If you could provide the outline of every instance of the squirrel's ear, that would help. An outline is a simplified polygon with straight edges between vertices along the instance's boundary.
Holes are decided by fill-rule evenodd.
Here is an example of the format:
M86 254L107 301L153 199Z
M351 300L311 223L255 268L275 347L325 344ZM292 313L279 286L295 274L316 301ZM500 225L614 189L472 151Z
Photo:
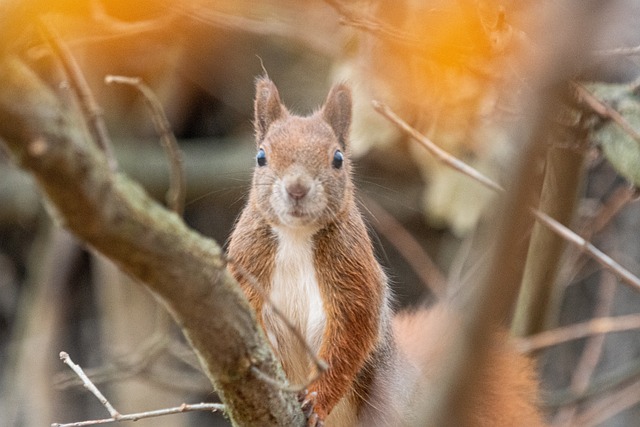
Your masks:
M260 77L256 83L256 94L254 108L254 125L258 144L262 141L270 125L275 121L283 116L285 109L281 103L278 91L274 83L266 77Z
M342 148L345 149L348 143L350 124L351 126L352 105L351 90L346 84L339 84L332 87L329 93L322 111L323 117L327 123L331 126Z

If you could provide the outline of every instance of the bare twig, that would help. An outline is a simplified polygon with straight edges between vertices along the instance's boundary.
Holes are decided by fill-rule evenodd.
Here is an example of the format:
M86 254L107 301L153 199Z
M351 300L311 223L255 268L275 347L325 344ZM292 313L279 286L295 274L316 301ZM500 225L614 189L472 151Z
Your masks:
M593 51L593 53L598 56L631 56L640 55L640 46L634 46L632 47L622 47L610 49Z
M605 372L601 373L595 378L584 393L579 395L574 395L569 389L563 389L556 391L548 390L545 394L543 405L548 408L557 408L574 403L578 403L583 402L588 399L598 399L602 396L607 395L614 391L619 389L632 382L637 381L640 377L640 358L629 362L621 366L617 366Z
M74 363L66 352L60 352L60 359L71 368L82 381L84 386L103 404L111 416L111 418L92 420L63 424L53 422L52 427L78 427L126 421L136 421L140 419L155 417L192 411L207 411L211 412L224 411L224 405L212 403L186 404L184 403L178 407L143 412L123 415L118 412L88 377L80 366Z
M340 52L335 43L324 34L324 36L319 36L312 31L308 31L306 27L291 25L272 19L267 19L253 18L220 12L214 10L210 7L207 8L187 7L183 4L176 4L169 6L172 12L186 16L193 20L210 26L264 36L271 36L281 37L298 42L318 53L331 57L339 56Z
M592 319L588 321L554 329L547 331L525 338L521 338L516 340L519 351L527 353L536 351L544 348L587 337L593 335L626 331L636 329L640 329L640 314L632 314L615 317L604 317Z
M597 334L589 337L580 357L576 368L573 374L569 388L572 393L576 395L582 395L587 391L597 364L600 359L606 338L605 334ZM616 277L607 272L603 272L600 279L598 304L593 317L599 318L608 315L613 304L616 287ZM562 425L570 426L578 411L578 405L574 403L562 408L556 416L553 425L564 426Z
M66 352L61 352L60 355L61 360L71 368L78 376L82 380L84 387L90 391L100 402L107 410L114 420L118 420L121 418L121 414L117 411L100 391L87 376L79 365L74 363Z
M579 234L586 240L591 240L591 238L609 224L612 219L628 204L633 200L635 191L630 185L621 185L615 189L611 195L586 224L579 227ZM574 250L569 252L565 263L565 267L561 272L561 276L557 283L563 283L565 287L573 283L578 272L583 270L588 258L580 258L583 254L579 248L573 247ZM556 306L556 311L560 308Z
M386 105L378 101L372 101L374 109L389 120L412 138L420 143L441 162L482 184L486 187L500 193L505 192L501 186L475 169L443 150L400 118ZM606 269L612 272L624 282L636 290L640 290L640 279L594 246L589 242L574 232L546 214L532 208L531 211L541 223L590 256Z
M118 418L111 418L91 420L63 424L59 423L55 423L51 424L51 427L80 427L128 421L136 421L143 419L181 413L198 411L213 412L224 411L225 409L224 404L208 403L188 404L184 403L177 407L168 408L157 410L122 415Z
M589 235L593 235L601 231L625 206L633 200L636 190L629 185L621 185L620 187L616 188L606 202L601 208L591 223L588 231Z
M598 403L593 405L583 412L575 421L571 426L578 427L588 427L600 425L610 418L623 411L640 403L640 381L637 381L614 393L609 394Z
M504 192L504 188L475 169L439 147L428 138L420 133L403 120L384 103L374 100L371 104L375 110L386 118L429 151L436 159L455 170L469 177L490 189L497 192Z
M98 105L80 68L68 48L50 25L41 20L40 23L40 28L44 38L61 63L71 87L78 98L84 116L94 141L103 152L112 171L117 171L117 162L112 150L111 142L106 126L104 122L102 110Z
M95 24L95 32L89 32L83 31L82 34L75 34L73 38L66 41L66 45L70 47L88 47L114 40L138 37L153 33L159 33L164 31L168 28L175 26L175 22L179 16L175 11L168 10L160 16L148 20L138 21L122 21L108 15L103 6L96 1L91 1L91 18ZM35 46L29 49L29 56L33 58L41 58L47 54L44 46Z
M379 204L371 198L363 195L360 195L374 219L373 225L400 253L419 277L422 282L437 298L443 297L446 290L446 278L442 272L423 248L416 240L411 233L406 230L399 221L388 212Z
M303 391L307 389L309 385L313 382L319 377L320 373L316 373L308 382L304 384L292 385L285 384L273 378L252 365L251 370L255 377L266 383L271 385L280 390L287 392L298 393Z
M590 337L585 347L572 379L571 387L574 393L579 394L583 393L587 388L603 349L605 334L598 334ZM616 277L607 272L603 272L600 280L599 299L595 312L594 317L599 318L606 316L609 314L613 305L616 288Z
M170 187L167 193L167 203L172 210L180 215L183 214L185 201L186 187L186 181L182 155L179 146L163 108L162 104L151 88L143 82L141 78L109 75L105 77L106 84L116 83L130 85L137 89L143 96L146 104L151 112L153 122L171 165L170 183Z
M137 375L144 371L149 365L159 358L167 347L170 341L165 333L158 329L144 342L137 349L135 355L116 359L106 366L92 370L85 370L87 376L91 378L93 382L99 384L111 381L129 378ZM71 386L77 385L76 376L58 374L54 380L55 386L60 389L65 389Z
M580 83L572 82L572 84L578 95L578 97L603 118L607 118L612 120L633 139L640 145L640 133L634 129L631 125L619 112L603 101L599 99Z
M588 241L575 233L554 219L542 212L536 210L532 210L537 219L556 233L560 235L573 245L588 255L597 262L604 268L614 274L625 283L637 291L640 291L640 278L633 274L610 257L601 251Z
M353 11L339 0L325 0L325 2L333 8L341 17L341 22L346 25L365 31L373 35L389 40L398 42L418 48L424 48L424 41L419 40L409 34L394 27L368 17L363 16Z

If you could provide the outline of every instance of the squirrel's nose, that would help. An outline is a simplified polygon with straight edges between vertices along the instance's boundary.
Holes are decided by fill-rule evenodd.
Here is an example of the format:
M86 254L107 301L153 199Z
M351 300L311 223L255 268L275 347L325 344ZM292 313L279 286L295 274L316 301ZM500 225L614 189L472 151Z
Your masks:
M292 200L298 201L305 197L308 193L310 189L309 186L304 184L300 182L295 182L287 185L286 190L289 196Z

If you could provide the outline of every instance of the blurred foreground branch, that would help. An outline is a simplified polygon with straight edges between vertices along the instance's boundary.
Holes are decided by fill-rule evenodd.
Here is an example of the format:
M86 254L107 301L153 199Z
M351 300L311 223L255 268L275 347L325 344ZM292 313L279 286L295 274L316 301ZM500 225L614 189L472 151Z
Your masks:
M441 385L429 403L424 405L420 424L436 425L465 425L465 418L470 410L468 402L488 367L492 365L489 354L489 334L509 317L516 301L523 274L528 243L527 232L534 226L534 217L529 213L540 188L541 175L539 166L544 155L551 128L550 123L560 107L568 80L582 64L586 52L578 47L584 47L583 30L591 27L599 9L593 2L583 5L590 13L580 13L577 6L563 8L551 7L544 16L557 31L553 39L540 40L545 48L543 53L532 61L543 65L529 81L530 91L522 93L520 103L523 113L516 129L511 130L511 144L522 149L504 198L495 212L491 237L483 242L486 251L491 249L491 258L482 274L474 277L463 305L465 320L462 330L458 332L450 349L451 358L440 374L437 382ZM441 161L472 177L495 191L500 191L500 187L458 164L439 150L429 150ZM401 126L412 138L423 140L421 136ZM536 218L548 225L547 217L537 212ZM385 110L379 102L373 107L384 114ZM572 25L560 24L568 22L571 16Z

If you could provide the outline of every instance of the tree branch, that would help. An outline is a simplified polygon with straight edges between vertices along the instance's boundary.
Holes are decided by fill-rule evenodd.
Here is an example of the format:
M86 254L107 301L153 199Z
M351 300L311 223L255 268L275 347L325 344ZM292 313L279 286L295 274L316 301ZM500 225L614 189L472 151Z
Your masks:
M163 107L161 102L149 86L144 83L141 78L137 77L116 76L108 75L105 79L106 84L115 83L130 85L137 89L143 96L146 104L150 110L156 131L160 137L162 145L165 150L170 166L170 185L166 197L168 205L173 211L182 216L184 212L185 199L186 195L186 182L183 157L177 141Z
M631 314L615 317L600 317L589 320L582 323L578 323L550 330L524 338L517 339L518 350L527 353L537 351L552 346L562 344L566 342L601 334L626 331L636 329L640 329L640 315L636 314Z
M14 57L5 57L0 66L0 135L20 165L31 172L66 227L113 261L125 272L146 284L160 299L178 323L196 351L205 370L225 404L229 416L235 424L251 426L301 425L303 417L294 395L274 388L252 375L252 367L284 383L285 378L239 286L226 271L221 248L214 242L188 229L178 216L168 211L148 197L140 187L122 175L112 173L103 154L86 141L81 129L47 86L22 62Z
M98 105L80 68L68 48L62 41L53 28L44 21L40 21L40 28L45 40L61 63L70 85L77 97L88 127L95 142L101 150L105 153L110 167L113 171L117 171L117 163L112 151L112 146L103 117L102 110Z

